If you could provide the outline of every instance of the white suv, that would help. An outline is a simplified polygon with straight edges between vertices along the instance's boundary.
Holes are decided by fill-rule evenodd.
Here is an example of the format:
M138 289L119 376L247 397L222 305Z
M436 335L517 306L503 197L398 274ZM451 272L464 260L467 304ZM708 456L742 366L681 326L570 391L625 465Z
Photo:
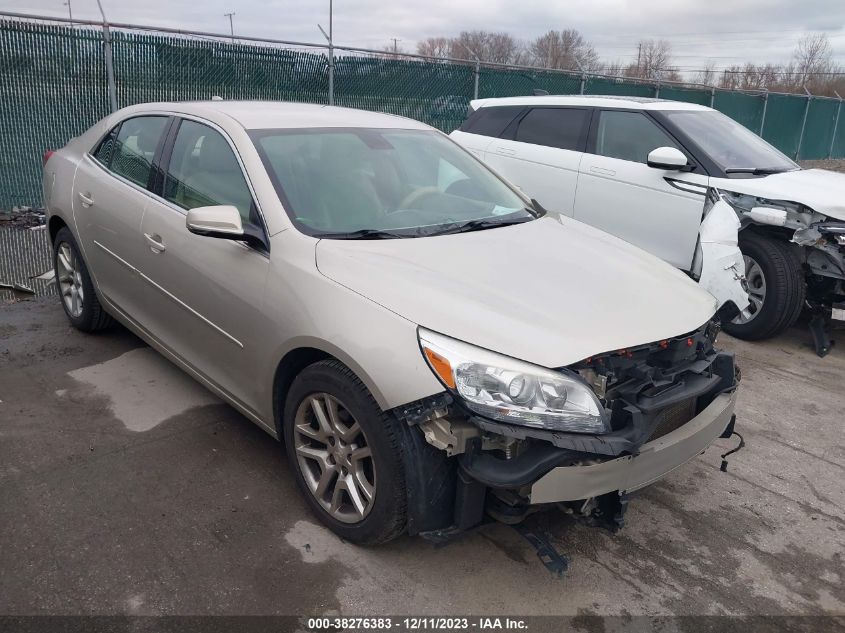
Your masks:
M697 247L707 201L724 201L734 209L741 224L739 244L743 254L751 306L747 312L724 326L729 333L744 339L763 339L779 333L794 323L806 302L816 313L811 323L818 353L823 356L832 346L826 329L831 317L845 320L845 287L845 176L821 170L802 170L797 164L743 126L711 108L687 103L628 97L547 96L473 100L468 118L451 136L546 207L610 232L659 256L680 269L695 274Z

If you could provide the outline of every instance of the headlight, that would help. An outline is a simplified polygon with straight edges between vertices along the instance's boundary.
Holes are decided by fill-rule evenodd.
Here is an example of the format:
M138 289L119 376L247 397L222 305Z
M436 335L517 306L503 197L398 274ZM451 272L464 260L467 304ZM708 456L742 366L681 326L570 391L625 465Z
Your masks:
M563 371L554 371L505 356L420 328L419 338L422 351L431 369L454 395L458 396L470 410L490 419L520 425L560 431L599 434L608 432L610 428L605 411L592 389L575 374Z

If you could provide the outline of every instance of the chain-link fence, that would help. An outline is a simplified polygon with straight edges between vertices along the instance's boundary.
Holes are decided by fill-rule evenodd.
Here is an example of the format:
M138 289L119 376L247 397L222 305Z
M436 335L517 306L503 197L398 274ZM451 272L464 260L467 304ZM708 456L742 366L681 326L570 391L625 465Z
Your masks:
M114 98L119 108L139 102L208 99L215 95L228 99L262 99L329 103L329 72L334 76L333 100L336 105L388 112L420 120L449 132L463 121L469 99L525 95L541 89L551 94L598 94L665 98L712 106L735 119L793 157L805 159L845 157L845 115L840 125L841 100L797 95L738 92L621 78L457 60L437 60L334 47L333 68L326 46L183 32L161 33L152 28L114 25L108 31L96 24L71 24L8 17L0 19L0 209L39 205L41 156L45 150L60 147L112 110L104 33L108 33L113 62Z

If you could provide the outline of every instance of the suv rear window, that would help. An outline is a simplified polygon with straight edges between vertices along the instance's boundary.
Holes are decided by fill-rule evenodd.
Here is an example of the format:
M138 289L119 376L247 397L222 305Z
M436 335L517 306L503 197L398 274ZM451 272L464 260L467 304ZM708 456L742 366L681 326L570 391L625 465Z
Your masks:
M494 137L499 137L508 126L520 112L524 110L524 106L495 106L493 107L482 107L474 113L463 123L459 129L464 132L480 135Z
M563 108L532 108L520 122L516 133L515 141L569 150L584 151L590 114L588 109Z

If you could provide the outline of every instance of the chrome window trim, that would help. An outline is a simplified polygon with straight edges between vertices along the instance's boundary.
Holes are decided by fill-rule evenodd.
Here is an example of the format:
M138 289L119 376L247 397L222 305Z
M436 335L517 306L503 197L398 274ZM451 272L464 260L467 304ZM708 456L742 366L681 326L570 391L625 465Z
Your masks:
M164 116L190 120L206 125L221 134L232 150L234 154L251 195L252 201L256 208L265 237L269 239L269 232L268 225L253 185L240 153L228 133L215 123L199 116L172 111L158 110L151 110L147 112L134 113L111 124L105 134L98 138L97 142L85 152L85 156L108 174L133 187L157 201L162 202L183 215L187 215L185 209L148 190L112 171L95 158L92 153L100 144L105 137L116 127L133 118L152 116Z

